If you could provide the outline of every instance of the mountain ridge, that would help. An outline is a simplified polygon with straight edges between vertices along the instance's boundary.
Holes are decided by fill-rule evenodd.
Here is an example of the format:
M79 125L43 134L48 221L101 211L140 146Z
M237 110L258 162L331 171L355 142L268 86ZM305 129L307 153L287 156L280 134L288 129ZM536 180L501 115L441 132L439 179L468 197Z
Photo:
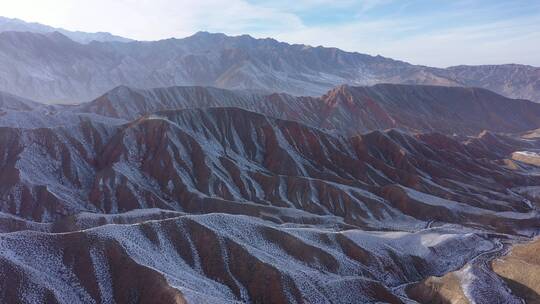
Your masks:
M195 108L230 107L238 107L273 117L300 122L309 126L349 135L359 134L371 131L395 128L410 132L438 132L449 135L474 136L484 131L499 133L519 133L528 132L540 128L540 104L524 100L507 98L485 89L466 87L448 87L428 85L377 84L372 86L357 86L343 85L332 89L320 97L298 97L283 93L267 94L256 92L200 86L179 86L148 89L137 89L123 85L110 90L93 101L67 106L53 106L32 102L6 93L9 103L0 108L4 111L0 125L13 125L23 128L28 128L66 124L70 121L76 122L82 119L96 119L115 125L137 119L142 116L165 110L175 110ZM18 119L22 120L20 124L12 123ZM13 100L19 100L16 104Z
M520 133L540 127L540 105L526 100L509 99L485 89L475 88L431 86L427 85L378 84L374 85L358 87L346 85L336 87L320 97L297 97L285 94L259 94L229 91L224 89L200 87L179 87L159 88L147 90L135 89L124 86L113 89L94 101L74 107L74 111L88 112L116 118L133 119L156 111L188 108L233 106L240 107L274 117L298 121L311 126L332 130L351 135L379 129L400 128L411 131L424 132L436 131L448 134L475 135L485 130L500 132Z
M380 131L349 137L242 109L217 108L158 111L117 127L89 120L73 125L39 129L0 128L0 201L0 228L4 232L0 241L0 299L9 302L20 298L66 303L82 301L97 302L159 299L179 303L215 300L224 303L253 302L324 302L344 300L353 303L378 302L404 303L408 296L399 289L410 283L458 270L467 265L467 274L474 278L466 286L480 292L487 281L492 288L490 296L518 303L492 272L486 278L476 257L502 252L516 241L537 235L539 197L522 189L540 183L527 166L506 167L500 161L507 157L505 135L495 142L489 133L467 142L440 134L409 134L398 130ZM524 146L540 147L537 141L516 140Z
M132 41L131 39L118 36L105 32L97 32L91 33L80 31L72 31L60 28L51 27L40 23L30 22L26 22L20 19L14 18L9 18L0 16L0 32L10 31L25 32L31 32L44 33L59 32L73 40L85 44L89 43L92 41L114 41L125 42Z
M432 84L450 86L475 86L487 88L504 95L536 101L540 100L540 68L519 65L491 66L461 66L444 69L414 65L385 57L346 52L335 48L313 47L285 43L272 39L256 39L246 35L232 37L222 34L200 33L186 38L139 42L92 42L88 44L70 43L61 39L14 31L10 36L14 37L0 36L0 57L2 65L0 70L6 77L0 81L0 89L24 97L44 102L77 103L90 100L119 85L143 88L189 85L212 86L230 89L246 89L269 93L283 92L295 95L306 95L317 96L338 85L370 85L379 83ZM47 52L43 54L31 48L20 54L12 51L25 48L29 45L35 45L38 50L46 45ZM41 60L46 55L47 61Z
M152 41L127 41L107 33L78 33L0 17L0 303L14 303L402 303L459 301L484 304L499 303L518 304L538 298L540 285L531 266L537 266L540 228L540 106L540 99L539 68L516 65L458 66L445 69L414 65L388 58L329 48L284 43L277 40L199 32L187 38Z

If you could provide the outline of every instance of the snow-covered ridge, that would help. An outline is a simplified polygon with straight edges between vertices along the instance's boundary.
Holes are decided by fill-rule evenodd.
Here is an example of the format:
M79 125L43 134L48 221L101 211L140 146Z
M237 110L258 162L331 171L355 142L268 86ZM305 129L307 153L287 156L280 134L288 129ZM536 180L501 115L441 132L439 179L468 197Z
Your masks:
M530 174L530 166L504 166L508 144L534 147L536 142L486 134L471 138L432 133L412 135L402 130L375 131L351 137L291 120L280 119L234 106L239 101L251 106L251 94L241 96L216 89L212 98L204 88L174 89L186 93L186 100L172 95L164 105L184 107L195 97L210 105L219 103L221 98L229 98L230 107L169 109L155 113L156 105L146 103L170 90L139 91L119 88L135 102L131 104L102 99L103 104L83 114L78 109L86 105L14 112L64 118L45 126L0 127L0 256L0 275L16 279L0 280L1 299L7 303L19 298L32 303L54 299L60 302L129 302L132 296L148 302L160 295L163 302L204 301L226 303L263 302L349 302L353 303L378 302L399 303L405 299L400 286L461 269L469 262L499 251L500 240L525 239L538 234L538 202L527 188L540 184L540 176ZM103 116L107 113L122 113L124 108L137 118L131 121ZM287 95L274 95L265 100L280 110ZM97 112L102 105L113 105L114 112ZM349 105L350 99L338 98L340 104ZM471 284L467 292L474 293L477 285ZM146 95L138 105L140 94Z

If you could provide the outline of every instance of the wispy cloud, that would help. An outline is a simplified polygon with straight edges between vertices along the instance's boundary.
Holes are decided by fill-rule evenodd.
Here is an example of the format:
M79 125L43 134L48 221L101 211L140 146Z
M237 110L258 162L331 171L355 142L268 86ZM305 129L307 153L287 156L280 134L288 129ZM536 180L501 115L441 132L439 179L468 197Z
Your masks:
M107 31L120 35L143 40L150 40L174 37L183 37L199 30L218 31L233 34L252 32L272 32L284 31L291 27L296 28L301 26L301 19L294 14L286 11L254 4L243 0L201 0L193 1L159 0L44 0L40 1L28 0L11 1L7 0L0 0L0 14L10 17L15 17L46 24L71 29L89 31Z

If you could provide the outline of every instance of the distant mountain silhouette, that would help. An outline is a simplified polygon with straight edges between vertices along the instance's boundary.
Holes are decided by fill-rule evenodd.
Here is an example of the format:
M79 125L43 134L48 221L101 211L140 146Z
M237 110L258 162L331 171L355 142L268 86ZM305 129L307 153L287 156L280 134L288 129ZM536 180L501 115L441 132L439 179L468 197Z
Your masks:
M171 39L149 42L124 42L110 41L81 44L59 33L2 32L0 39L0 90L35 100L50 103L73 103L91 100L119 85L146 88L186 85L211 86L230 89L246 89L269 93L280 92L296 95L318 96L338 85L371 85L379 83L425 84L451 86L474 86L486 88L509 97L540 101L540 69L521 65L481 66L464 66L442 69L415 65L387 58L347 52L335 48L313 47L302 45L291 45L271 39L255 39L246 35L234 37L204 32L182 39Z

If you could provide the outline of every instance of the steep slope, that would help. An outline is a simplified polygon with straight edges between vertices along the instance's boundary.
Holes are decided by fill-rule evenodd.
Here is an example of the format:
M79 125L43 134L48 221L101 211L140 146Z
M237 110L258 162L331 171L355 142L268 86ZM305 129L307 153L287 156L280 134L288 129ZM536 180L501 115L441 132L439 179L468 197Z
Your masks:
M8 92L34 100L42 102L56 103L69 101L73 103L79 100L89 89L106 91L112 82L122 81L126 78L119 78L113 74L109 75L118 61L103 52L97 52L92 48L92 44L86 45L76 43L65 36L57 32L41 34L26 32L1 32L0 37L0 61L2 68L1 72L3 76L0 81L0 88ZM77 99L70 99L74 96L78 96ZM110 78L118 78L116 81Z
M321 127L329 127L341 130L354 132L378 129L393 128L400 128L413 131L430 132L440 132L448 134L471 135L479 134L482 130L512 133L522 132L536 128L540 123L540 105L524 100L512 100L483 89L431 86L421 86L380 84L370 87L352 87L344 86L331 91L322 97L326 108L319 111L325 115Z
M134 89L123 86L116 88L93 101L69 109L74 112L83 112L124 119L134 119L146 114L162 110L232 106L239 107L274 117L301 122L308 125L352 135L369 131L396 128L417 132L439 132L447 134L476 135L483 131L515 133L531 130L540 127L540 104L522 100L512 100L483 89L412 85L379 84L369 87L359 87L341 86L330 91L320 98L306 97L296 97L285 94L273 94L269 95L202 87L175 87L146 90Z
M218 198L233 202L252 202L275 208L290 207L316 214L343 217L346 222L361 226L387 225L386 217L396 217L392 223L398 224L401 213L425 220L464 221L465 217L480 222L503 211L526 211L528 207L519 196L507 193L508 185L526 186L538 183L538 177L502 167L494 161L484 159L490 152L474 150L450 138L440 137L436 153L424 137L414 138L398 131L376 132L349 139L306 127L297 123L271 119L255 113L233 108L175 111L147 116L122 127L104 125L94 122L83 122L77 127L50 129L22 129L2 128L3 150L3 211L30 219L49 220L82 211L113 213L152 207L180 210L201 210L196 202L203 198ZM425 206L424 213L418 216L411 207L423 200L417 191L427 192L426 200L441 195L448 199ZM408 202L391 207L381 197ZM443 215L438 213L451 207L456 212L455 219L451 213ZM486 209L482 214L466 206ZM231 210L236 210L236 204L231 204ZM447 150L454 146L460 149Z
M133 120L150 113L166 110L197 108L218 107L234 106L250 109L255 107L264 96L264 95L242 91L233 91L208 87L175 87L148 89L147 90L131 88L124 86L120 86L108 92L91 102L86 103L70 108L71 112L93 113L105 116L129 120Z
M272 39L255 39L247 35L232 37L221 34L199 33L183 39L172 39L150 42L124 42L111 41L80 44L59 33L2 32L0 38L0 89L27 98L50 103L75 103L90 100L120 85L144 88L175 86L211 86L230 89L246 89L267 92L282 92L294 95L317 96L338 85L369 85L380 83L425 84L451 86L481 86L511 97L538 100L538 68L525 66L499 67L491 68L483 66L462 68L440 69L414 65L384 57L345 52L334 48L314 47L282 43Z
M540 176L531 174L526 167L507 168L498 156L482 145L459 141L440 134L409 135L396 130L372 132L361 136L347 137L236 108L212 108L167 111L150 114L118 127L89 120L65 127L33 129L23 128L0 128L0 259L0 298L5 302L134 302L198 303L203 302L238 303L317 303L330 302L373 303L404 303L408 297L403 288L413 282L455 271L471 264L476 274L483 274L475 262L502 251L514 241L538 234L538 201L529 201L527 197L507 189L540 184ZM484 290L480 281L469 283L470 290ZM492 298L506 299L506 294L493 292ZM477 293L471 292L472 299L482 303Z
M220 214L182 216L167 220L147 222L134 225L117 225L113 228L107 226L73 233L55 234L19 232L6 235L1 240L0 272L4 283L0 297L4 300L43 301L103 303L113 301L127 303L199 303L203 302L236 303L319 303L341 301L352 303L404 303L390 291L392 286L438 272L442 269L459 267L464 261L492 247L489 241L475 234L463 236L441 229L415 233L373 233L354 230L341 232L303 227L287 227L245 217ZM41 252L29 250L27 243L42 248Z

